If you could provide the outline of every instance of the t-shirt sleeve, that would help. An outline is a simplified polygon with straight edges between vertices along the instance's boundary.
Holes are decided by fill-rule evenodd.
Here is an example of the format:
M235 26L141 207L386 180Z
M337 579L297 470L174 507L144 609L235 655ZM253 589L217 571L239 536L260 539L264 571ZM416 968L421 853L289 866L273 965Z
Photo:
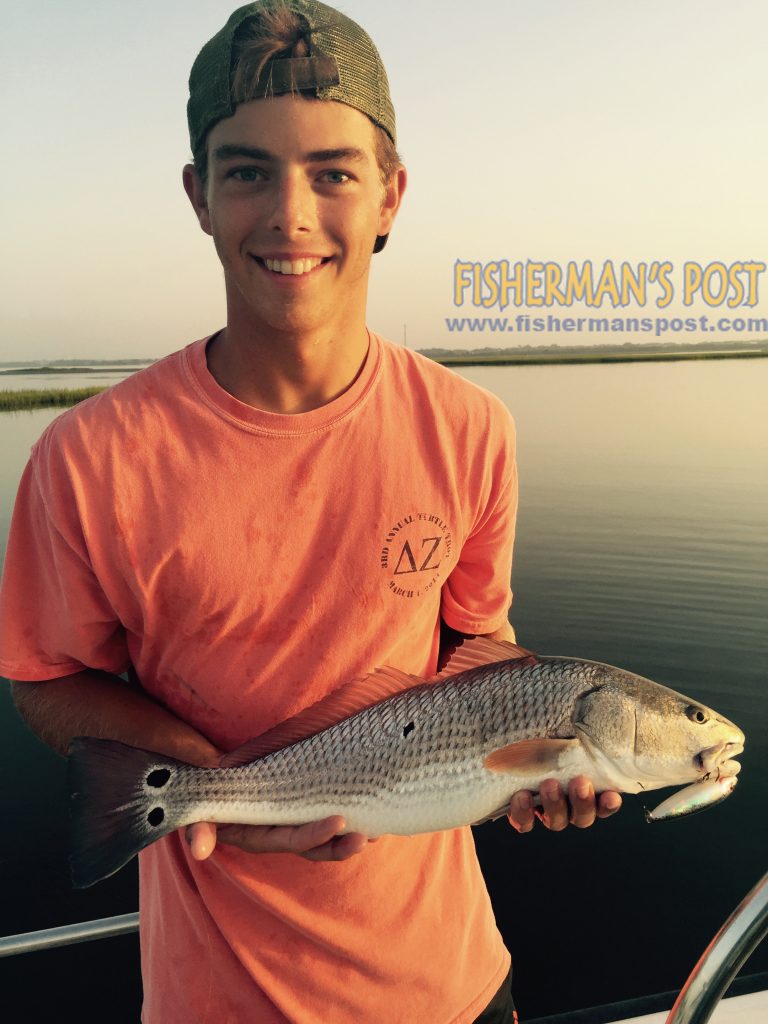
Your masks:
M471 473L471 489L475 497L475 509L467 511L474 519L456 565L442 589L441 616L450 627L465 633L488 633L500 628L506 622L512 599L511 571L517 509L518 489L514 424L508 411L498 403L489 432L477 446Z
M0 673L9 678L27 681L42 681L92 668L121 673L129 664L124 631L94 573L78 511L78 503L68 480L62 459L45 462L37 447L25 470L19 488L11 524L0 592Z

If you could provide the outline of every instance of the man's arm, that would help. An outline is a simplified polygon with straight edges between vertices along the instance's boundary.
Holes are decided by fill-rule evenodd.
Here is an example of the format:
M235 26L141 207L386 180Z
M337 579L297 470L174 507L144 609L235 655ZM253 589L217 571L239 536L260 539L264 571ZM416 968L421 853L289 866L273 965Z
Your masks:
M174 715L143 691L107 671L89 670L43 682L12 681L12 694L17 710L30 728L42 741L62 755L66 755L71 740L79 735L115 740L161 753L195 765L210 767L217 765L222 753L198 731Z
M579 775L571 781L566 795L557 779L544 780L540 788L541 810L537 811L533 806L532 792L523 790L513 795L508 814L509 823L520 832L527 832L532 829L537 817L551 830L560 831L570 823L580 828L590 827L597 818L606 818L618 811L622 804L621 795L612 791L605 791L597 798L591 781L586 775ZM468 635L452 629L441 621L441 641L439 665L443 664L448 653ZM479 635L492 639L516 643L515 630L508 622L494 632Z

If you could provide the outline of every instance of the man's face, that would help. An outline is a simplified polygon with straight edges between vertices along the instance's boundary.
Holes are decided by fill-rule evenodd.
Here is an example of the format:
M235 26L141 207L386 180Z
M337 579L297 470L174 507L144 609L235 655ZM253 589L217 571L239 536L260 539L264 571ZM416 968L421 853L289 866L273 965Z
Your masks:
M386 188L382 185L375 154L374 126L363 114L344 104L289 95L240 104L232 116L215 124L208 139L208 186L205 194L191 168L185 168L185 184L204 230L212 235L224 269L228 307L228 324L252 331L261 329L308 333L336 333L364 324L369 268L375 237L390 232L405 181L403 172Z

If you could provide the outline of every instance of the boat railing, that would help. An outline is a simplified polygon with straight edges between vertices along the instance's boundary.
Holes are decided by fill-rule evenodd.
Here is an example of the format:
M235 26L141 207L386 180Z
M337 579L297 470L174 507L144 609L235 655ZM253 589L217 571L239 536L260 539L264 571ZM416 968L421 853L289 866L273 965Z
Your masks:
M98 939L112 937L138 931L139 925L139 913L132 913L123 915L8 936L0 938L0 957L50 949Z
M666 1024L706 1024L730 983L756 947L768 933L768 872L745 897L719 930L694 968L668 1016ZM139 925L138 912L0 938L0 957L15 955L137 932Z
M726 921L706 949L691 973L668 1017L666 1024L706 1024L730 983L756 947L768 932L768 872L747 895Z

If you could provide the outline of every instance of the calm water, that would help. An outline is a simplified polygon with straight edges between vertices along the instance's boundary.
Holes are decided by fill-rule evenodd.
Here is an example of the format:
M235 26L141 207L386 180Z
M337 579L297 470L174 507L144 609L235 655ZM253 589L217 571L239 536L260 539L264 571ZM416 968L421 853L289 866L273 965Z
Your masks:
M0 373L0 390L16 391L30 389L50 389L67 388L72 389L88 387L109 387L132 371L123 368L111 366L97 369L92 372L65 372L52 368L50 372L29 374L4 372Z
M502 396L518 424L521 497L513 618L521 643L543 653L581 656L623 665L707 702L744 727L748 741L739 788L728 802L702 815L654 826L645 825L639 798L629 797L620 816L582 832L516 834L502 821L476 831L478 847L502 931L514 957L516 999L525 1018L679 988L716 929L767 868L768 834L764 811L768 797L768 710L766 704L768 581L768 443L764 407L768 386L768 360L666 364L465 369L463 374ZM3 819L14 826L0 856L2 934L135 910L135 873L132 867L84 894L71 891L66 874L66 829L61 762L31 738L16 721L4 690L0 696L2 804ZM2 985L23 993L31 1012L49 1002L38 981L47 978L60 1014L69 1006L110 1007L111 1021L137 1020L139 994L135 940L121 939L0 962ZM30 445L56 411L0 415L0 527L4 538L12 497ZM750 959L744 974L768 971L766 943Z

